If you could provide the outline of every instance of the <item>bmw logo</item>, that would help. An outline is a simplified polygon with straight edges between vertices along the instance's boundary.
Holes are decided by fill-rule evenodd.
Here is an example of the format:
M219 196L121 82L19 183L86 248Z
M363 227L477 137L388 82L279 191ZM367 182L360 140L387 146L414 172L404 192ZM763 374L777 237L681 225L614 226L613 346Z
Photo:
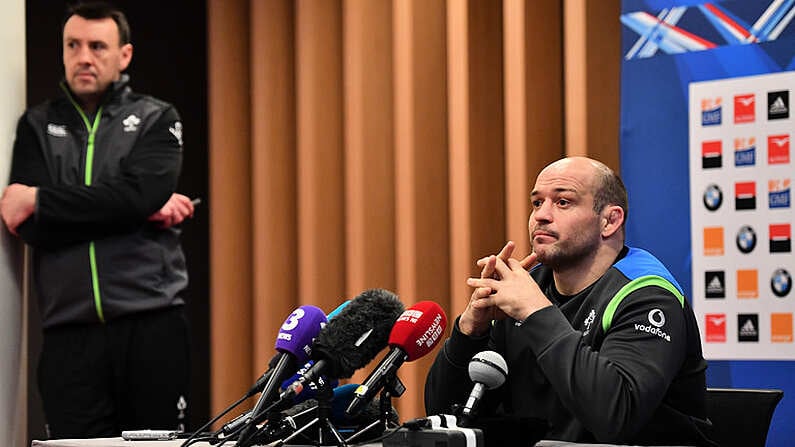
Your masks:
M707 187L703 195L703 202L706 208L710 211L715 211L720 208L723 198L722 192L718 185L713 184L707 185Z
M757 239L754 230L750 226L746 225L741 227L737 234L736 239L736 244L739 250L743 253L750 253L755 247Z
M792 287L792 279L790 275L786 270L782 269L778 269L773 272L771 279L771 288L774 294L778 297L783 297L787 295L790 291Z

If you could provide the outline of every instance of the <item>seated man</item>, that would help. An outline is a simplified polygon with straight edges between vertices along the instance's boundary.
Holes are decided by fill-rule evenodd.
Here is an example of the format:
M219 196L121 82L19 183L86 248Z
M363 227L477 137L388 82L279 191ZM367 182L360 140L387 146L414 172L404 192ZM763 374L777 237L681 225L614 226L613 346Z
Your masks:
M583 157L572 157L552 163L540 172L531 195L532 211L528 221L533 253L521 261L511 258L516 245L509 241L500 253L477 261L482 277L466 281L474 290L469 302L429 372L424 393L427 414L450 413L452 405L462 403L472 386L466 370L472 355L489 348L503 354L508 366L508 380L500 388L487 392L477 411L482 415L543 419L550 426L545 438L575 442L598 442L643 444L714 445L705 434L710 428L705 411L705 361L702 355L699 332L693 312L678 283L660 262L646 251L624 246L627 193L619 177L603 163ZM528 274L527 269L536 262L541 263Z

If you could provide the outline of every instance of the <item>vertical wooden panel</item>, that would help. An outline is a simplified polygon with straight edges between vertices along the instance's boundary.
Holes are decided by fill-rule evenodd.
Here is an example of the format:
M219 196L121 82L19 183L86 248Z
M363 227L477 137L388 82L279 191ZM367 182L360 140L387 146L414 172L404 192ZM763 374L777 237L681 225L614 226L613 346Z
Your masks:
M455 314L462 312L471 293L465 279L477 272L474 262L477 257L497 252L505 241L504 130L503 109L502 2L469 2L450 0L448 4L448 64L450 137L451 245L451 271L452 309Z
M394 1L395 105L396 199L398 289L407 305L424 300L436 301L445 308L448 318L452 318L449 305L450 291L447 279L449 266L448 163L445 28L445 3L420 0ZM425 357L401 368L400 376L408 389L397 403L402 421L424 415L423 396L425 377L439 347Z
M564 0L564 28L565 84L565 121L566 155L587 155L587 87L586 83L588 70L585 63L586 49L587 45L586 38L585 0Z
M566 120L566 155L587 155L598 159L617 171L619 167L619 110L620 34L620 2L616 0L565 0L564 5L566 88L565 92Z
M298 263L299 291L301 302L317 305L328 311L338 305L345 292L345 257L344 190L343 135L341 14L341 3L335 0L301 0L296 3L296 64L298 184Z
M560 38L562 31L562 7L559 1L505 0L504 5L505 39L506 169L506 216L507 238L517 242L517 257L530 252L528 221L530 210L529 195L536 175L545 165L561 157L563 153L563 90L562 43Z
M208 4L209 52L208 88L209 94L210 183L211 233L210 237L211 261L211 343L212 347L211 366L211 412L216 415L250 386L252 366L250 345L244 342L252 339L251 308L251 243L250 144L248 3L244 0L209 0Z
M586 65L589 69L587 74L589 155L600 160L617 172L620 168L619 144L620 108L620 66L621 62L620 39L620 4L619 0L603 1L589 0L587 4L586 21L587 44Z
M344 10L345 137L347 256L347 296L353 296L368 288L378 287L395 290L395 209L393 111L392 40L392 12L389 0L346 0Z
M274 340L283 321L298 304L297 269L297 209L295 133L294 13L292 0L252 1L251 8L251 89L252 149L253 266L254 303L253 376L260 375L267 367L267 362L274 353Z
M344 4L343 33L344 50L345 122L346 247L347 296L355 296L363 290L376 287L395 291L395 235L393 121L392 92L392 39L391 4L386 0L346 0ZM363 382L372 368L376 367L385 350L367 366L355 373L351 380L354 384Z

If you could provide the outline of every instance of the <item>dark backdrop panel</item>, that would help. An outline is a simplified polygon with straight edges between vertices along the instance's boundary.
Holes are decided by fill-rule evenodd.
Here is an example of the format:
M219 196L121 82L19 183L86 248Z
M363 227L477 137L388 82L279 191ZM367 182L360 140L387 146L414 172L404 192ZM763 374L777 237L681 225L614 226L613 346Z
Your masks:
M183 246L186 253L190 279L187 295L187 310L192 332L192 397L189 428L197 428L209 418L209 243L207 114L206 2L202 0L129 0L115 2L127 15L131 26L134 51L131 65L127 71L131 76L133 90L155 96L174 104L180 112L184 127L183 135L185 148L183 170L178 191L191 197L201 197L204 201L197 209L193 220L183 225ZM60 28L66 5L74 2L46 0L27 0L26 5L27 51L27 105L32 105L57 94L57 84L63 77ZM35 376L41 337L38 310L33 306L30 313L29 410L29 437L41 439L44 435L44 424Z

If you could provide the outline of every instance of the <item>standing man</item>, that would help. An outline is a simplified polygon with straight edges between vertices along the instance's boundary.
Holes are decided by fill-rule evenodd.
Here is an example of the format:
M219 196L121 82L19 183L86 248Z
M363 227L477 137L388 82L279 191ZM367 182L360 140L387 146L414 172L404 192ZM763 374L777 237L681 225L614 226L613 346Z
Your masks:
M63 60L65 75L57 98L26 110L18 122L10 179L0 201L0 213L7 229L33 247L33 284L38 298L44 332L38 377L50 438L66 438L118 436L123 429L157 428L172 429L185 428L189 383L189 342L182 295L188 280L177 224L194 214L192 200L175 192L182 159L182 126L177 112L171 104L131 91L128 76L122 74L131 61L133 51L128 23L123 13L102 1L74 5L68 12L63 23Z
M467 374L468 361L478 352L489 348L503 354L508 366L508 379L501 388L487 393L479 409L481 414L546 420L550 428L545 438L576 442L600 442L649 445L713 445L704 433L709 427L705 407L705 365L695 316L676 280L658 260L646 251L625 246L624 227L627 209L627 193L619 177L603 163L583 157L572 157L552 163L540 172L530 197L532 210L528 223L533 253L521 261L511 258L515 245L510 241L499 254L480 259L481 277L468 279L467 284L475 288L466 309L457 320L452 333L430 369L425 391L427 414L449 413L452 405L463 402L472 386ZM528 274L527 269L536 262L541 263Z

